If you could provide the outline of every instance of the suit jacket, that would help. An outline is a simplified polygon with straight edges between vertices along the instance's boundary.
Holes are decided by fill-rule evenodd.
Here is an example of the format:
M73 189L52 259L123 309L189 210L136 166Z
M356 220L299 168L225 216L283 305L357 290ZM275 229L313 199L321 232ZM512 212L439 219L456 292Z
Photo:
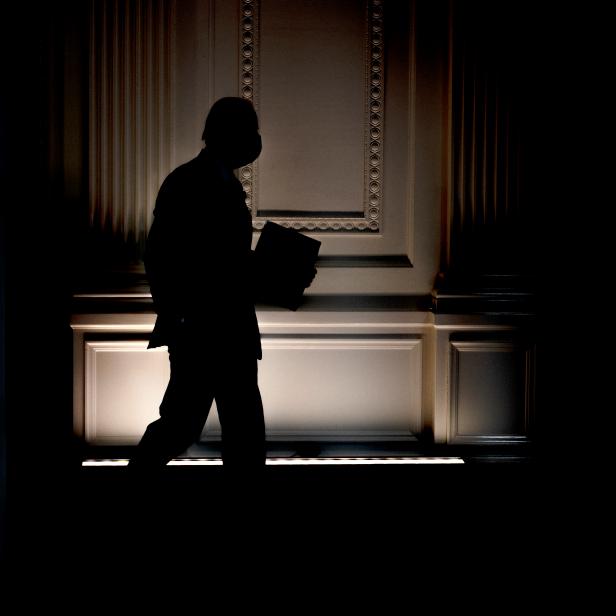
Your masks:
M262 357L259 331L254 305L254 282L252 242L252 218L245 204L245 195L240 182L211 155L206 148L197 157L179 167L169 174L159 190L154 211L154 219L147 238L144 260L157 317L148 348L172 344L182 332L197 343L216 354L230 348L235 353L243 352L254 353L258 359Z

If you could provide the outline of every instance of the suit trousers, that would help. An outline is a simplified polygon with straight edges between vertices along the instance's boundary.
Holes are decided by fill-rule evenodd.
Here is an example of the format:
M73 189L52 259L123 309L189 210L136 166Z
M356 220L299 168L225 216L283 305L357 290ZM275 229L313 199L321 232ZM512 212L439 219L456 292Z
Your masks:
M216 401L222 432L222 458L225 474L260 472L265 464L265 431L263 409L258 384L258 361L252 345L244 349L232 344L213 346L185 331L174 343L169 345L170 379L159 409L160 418L149 424L129 464L134 469L160 469L199 439L213 402Z

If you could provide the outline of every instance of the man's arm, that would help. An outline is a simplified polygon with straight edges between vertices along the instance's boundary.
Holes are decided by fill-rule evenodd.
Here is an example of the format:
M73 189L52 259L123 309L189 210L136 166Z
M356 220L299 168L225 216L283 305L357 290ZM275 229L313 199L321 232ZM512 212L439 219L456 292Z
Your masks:
M158 315L177 322L183 315L183 294L180 282L180 261L181 263L179 228L177 213L172 209L178 205L173 202L177 197L169 182L165 182L159 192L156 203L154 220L151 226L146 242L144 261L145 268L149 283L155 309Z

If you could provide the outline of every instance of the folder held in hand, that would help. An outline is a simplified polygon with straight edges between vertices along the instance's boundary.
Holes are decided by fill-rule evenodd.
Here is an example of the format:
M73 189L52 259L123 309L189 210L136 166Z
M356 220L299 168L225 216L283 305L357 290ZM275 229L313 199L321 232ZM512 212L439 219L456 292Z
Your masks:
M296 231L268 221L263 228L255 249L255 253L259 270L259 297L264 302L296 310L302 301L304 290L312 280L321 242Z

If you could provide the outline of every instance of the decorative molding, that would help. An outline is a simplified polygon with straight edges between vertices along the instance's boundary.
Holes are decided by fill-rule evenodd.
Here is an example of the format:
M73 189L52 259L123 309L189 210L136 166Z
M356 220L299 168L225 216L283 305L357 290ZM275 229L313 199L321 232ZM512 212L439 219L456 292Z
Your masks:
M484 340L450 341L451 348L450 379L450 422L448 440L449 444L518 444L530 442L531 425L534 402L534 346L511 340L501 339L492 341ZM479 353L524 353L524 407L520 417L522 429L519 433L501 434L486 433L466 434L461 434L459 428L460 413L459 409L460 399L460 357L462 353ZM496 414L499 409L492 409Z
M143 246L150 225L157 191L163 179L174 166L173 114L174 60L173 28L175 0L125 0L117 2L102 2L92 0L90 7L91 29L90 36L89 109L89 220L91 228L120 239L125 243Z
M97 368L97 343L84 342L84 398L83 421L83 433L86 442L90 443L95 441L97 436L97 432L96 428L97 424L97 403L97 380L96 376Z
M366 0L366 32L365 51L366 77L365 88L364 201L361 215L353 216L339 212L311 214L298 212L295 216L289 212L260 212L258 205L258 166L256 162L241 168L238 173L246 194L246 203L253 216L255 230L261 230L268 219L284 226L299 230L317 232L358 232L371 233L380 232L382 227L383 183L384 175L383 162L385 71L384 0ZM240 47L239 88L240 96L251 101L258 112L259 100L259 0L240 0L240 26L239 43Z
M239 91L241 97L251 102L258 111L258 88L259 48L258 44L259 36L259 0L240 0L240 7L239 60L240 64L239 71L240 76ZM257 161L238 169L238 175L246 195L246 205L252 213L254 221L257 208L257 191L258 163ZM257 227L262 228L263 224Z
M381 226L381 216L383 185L383 150L384 128L384 95L385 91L384 76L384 41L383 0L369 0L367 7L368 19L367 63L368 67L367 103L366 168L367 175L364 202L364 213L370 231L379 231Z
M258 104L257 94L258 90L255 85L257 81L258 61L259 12L259 0L241 0L240 16L240 93L242 97L252 102L257 108Z

